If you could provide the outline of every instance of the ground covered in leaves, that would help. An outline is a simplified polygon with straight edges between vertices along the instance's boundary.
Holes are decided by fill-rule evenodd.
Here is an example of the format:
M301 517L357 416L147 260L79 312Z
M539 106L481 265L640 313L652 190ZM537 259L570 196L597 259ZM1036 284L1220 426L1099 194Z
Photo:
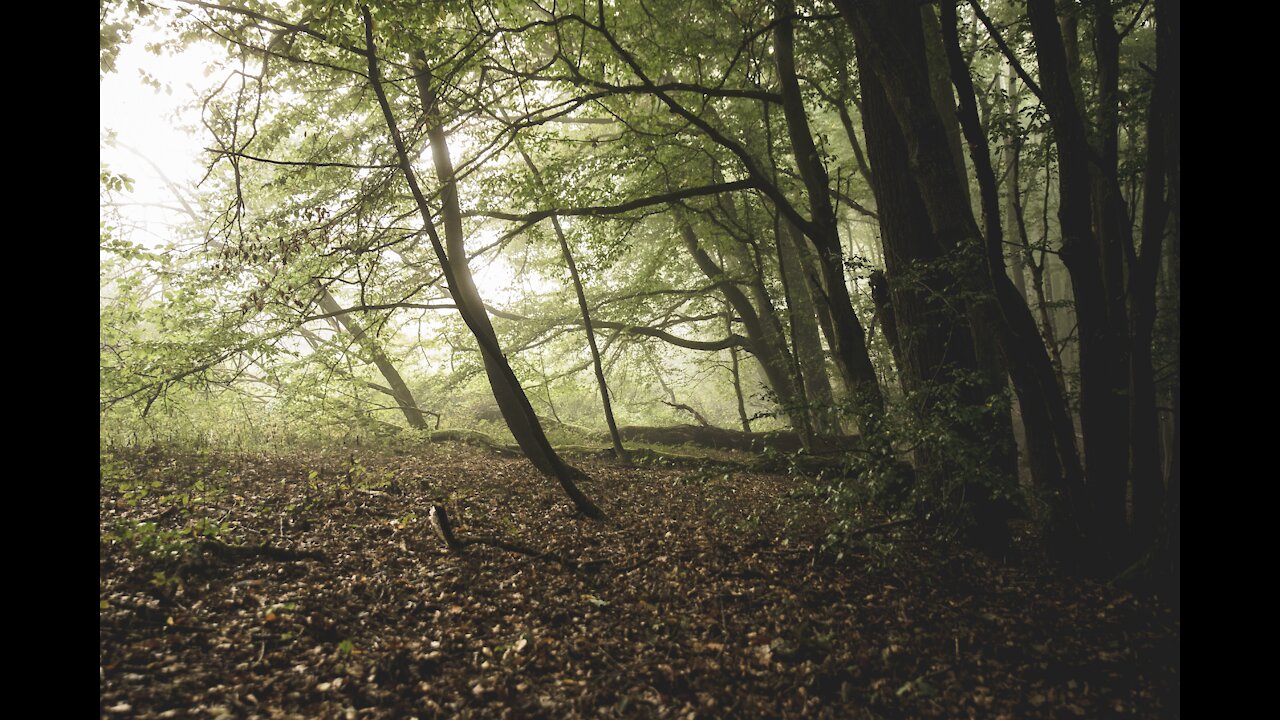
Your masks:
M603 525L574 515L559 489L524 462L457 445L436 445L410 455L363 451L238 457L153 451L104 451L102 467L100 570L101 715L108 718L753 717L933 717L1030 718L1179 717L1180 623L1172 611L1121 590L1057 577L1026 558L1002 563L959 551L928 549L899 528L892 563L880 552L819 553L824 518L786 476L685 467L631 469L602 460L576 461L593 478L582 485L612 517ZM433 502L445 505L462 540L486 536L554 555L564 562L476 544L449 554L431 531L426 512Z

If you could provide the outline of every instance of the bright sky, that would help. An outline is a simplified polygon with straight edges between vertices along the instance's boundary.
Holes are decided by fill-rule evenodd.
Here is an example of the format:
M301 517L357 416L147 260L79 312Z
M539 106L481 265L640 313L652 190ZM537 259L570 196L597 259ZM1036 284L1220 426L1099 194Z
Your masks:
M134 30L132 42L121 49L116 70L100 81L100 140L105 138L107 131L114 131L119 142L143 153L160 167L167 176L180 186L188 186L200 180L205 170L203 147L199 135L189 133L184 128L201 129L199 108L183 108L219 76L206 77L205 72L217 56L215 48L205 43L192 45L176 55L157 56L145 50L145 44L162 39L160 32L141 26ZM99 156L112 172L122 173L134 179L134 192L117 197L120 202L140 203L122 208L128 218L145 227L149 232L135 233L133 240L147 245L164 241L164 224L174 215L161 209L145 206L149 203L174 204L172 193L165 186L154 169L136 155L120 147L109 147L103 144ZM158 91L143 82L140 71L144 69L170 91Z

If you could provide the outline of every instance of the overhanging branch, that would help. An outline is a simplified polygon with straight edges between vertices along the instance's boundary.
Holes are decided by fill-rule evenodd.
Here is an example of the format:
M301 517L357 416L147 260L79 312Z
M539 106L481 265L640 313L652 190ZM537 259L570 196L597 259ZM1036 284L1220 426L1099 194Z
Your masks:
M637 199L617 205L546 209L524 214L477 210L462 213L466 217L482 217L522 222L531 224L552 216L603 216L620 214L646 207L663 204L685 199L755 188L755 181L748 179L693 188L683 189L664 194Z

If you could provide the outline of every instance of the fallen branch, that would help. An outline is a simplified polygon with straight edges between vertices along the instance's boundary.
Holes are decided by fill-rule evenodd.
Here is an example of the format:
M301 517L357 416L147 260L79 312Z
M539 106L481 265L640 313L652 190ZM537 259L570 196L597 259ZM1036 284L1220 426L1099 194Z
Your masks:
M482 446L498 454L514 456L524 456L518 446L502 444L487 434L478 431L460 428L452 428L432 431L428 436L429 442L442 442L453 441Z
M429 519L436 534L451 552L460 553L467 547L473 545L484 545L557 563L574 571L579 569L578 563L554 553L541 551L527 546L490 537L459 538L454 535L445 507L434 503L429 510Z
M292 550L285 548L275 547L268 544L252 545L230 545L217 540L206 539L199 544L199 550L227 559L239 559L253 557L263 557L274 560L285 561L293 561L309 559L314 560L322 560L326 559L324 555L317 551L303 550Z

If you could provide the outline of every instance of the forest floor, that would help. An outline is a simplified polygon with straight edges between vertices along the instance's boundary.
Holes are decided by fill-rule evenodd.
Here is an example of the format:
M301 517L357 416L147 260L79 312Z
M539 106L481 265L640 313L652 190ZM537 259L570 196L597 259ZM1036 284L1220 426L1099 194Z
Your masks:
M582 485L612 518L603 524L576 516L555 483L539 476L528 463L449 443L412 454L360 452L222 456L199 453L117 451L103 454L100 526L100 699L103 718L761 717L904 718L1177 718L1180 714L1180 621L1176 613L1149 599L1099 584L1060 578L1026 551L1016 560L995 561L959 550L929 550L904 529L893 539L892 561L880 550L835 557L816 550L826 520L786 475L684 468L625 468L603 460L574 461L593 478ZM449 554L427 522L431 503L444 504L461 539L492 537L556 555L561 561L476 544Z

